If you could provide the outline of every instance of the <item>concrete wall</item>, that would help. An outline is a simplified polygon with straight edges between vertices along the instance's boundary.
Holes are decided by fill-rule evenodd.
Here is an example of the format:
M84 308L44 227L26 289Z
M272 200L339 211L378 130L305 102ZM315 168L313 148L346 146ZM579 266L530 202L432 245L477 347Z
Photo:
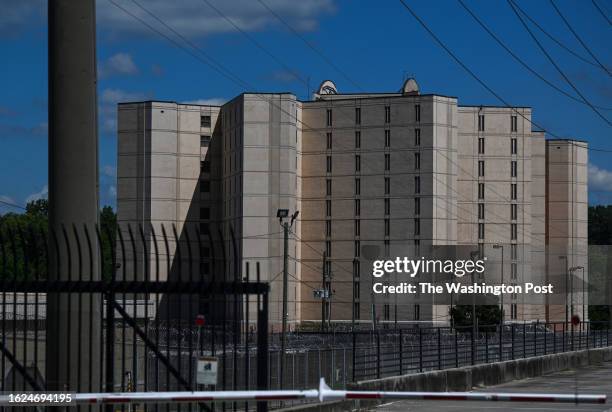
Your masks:
M350 385L349 389L357 390L390 391L423 391L427 392L470 391L474 388L495 385L510 381L540 376L559 371L605 362L612 361L612 347L600 348L535 357L452 369L414 374L360 382ZM282 411L343 411L375 406L386 401L340 401L318 404L312 404L283 409Z

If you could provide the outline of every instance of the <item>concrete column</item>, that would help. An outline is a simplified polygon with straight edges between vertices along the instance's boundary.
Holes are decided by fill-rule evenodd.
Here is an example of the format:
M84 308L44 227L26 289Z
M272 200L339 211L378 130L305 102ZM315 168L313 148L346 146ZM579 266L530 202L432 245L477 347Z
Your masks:
M95 23L95 0L53 0L48 2L49 148L49 227L58 237L60 266L58 271L55 253L51 253L49 276L51 280L99 280L98 246L94 226L98 221L98 147L97 124ZM101 363L100 354L101 334L100 295L82 295L61 293L48 295L47 317L46 372L47 390L99 391ZM88 230L93 253L89 256L84 224ZM81 246L82 270L78 269L78 241ZM78 229L76 236L73 224ZM51 251L55 252L53 241Z

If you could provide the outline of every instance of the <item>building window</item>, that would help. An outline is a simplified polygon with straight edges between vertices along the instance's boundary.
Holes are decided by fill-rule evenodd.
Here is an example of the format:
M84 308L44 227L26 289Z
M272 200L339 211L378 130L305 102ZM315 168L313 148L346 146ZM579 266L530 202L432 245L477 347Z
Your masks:
M385 154L385 170L388 171L390 170L390 154Z
M332 109L327 109L327 111L326 122L327 126L332 126Z
M419 170L421 165L420 164L420 154L421 153L418 152L414 153L415 170Z
M511 223L511 238L512 240L516 240L517 238L517 224L515 223Z
M330 258L332 254L331 253L331 241L326 241L325 244L325 253L327 258ZM327 272L329 273L328 269Z
M210 182L205 180L201 180L200 183L200 192L205 193L209 193L210 191Z
M389 177L385 177L384 180L384 193L386 194L390 194L390 179Z
M326 215L327 217L331 217L332 211L332 205L331 200L326 200Z
M485 197L485 188L484 183L478 183L478 199L484 199Z
M485 140L483 137L479 137L481 138L478 138L478 153L480 154L484 154L485 152Z
M332 180L330 179L326 179L326 194L327 196L331 196L332 194Z
M517 177L517 162L515 161L511 161L511 177Z
M389 236L390 234L390 221L387 217L384 221L384 232L385 236Z
M361 123L361 108L355 108L355 123L356 125L360 125Z
M512 138L511 141L511 154L517 154L517 140L516 138Z
M355 216L359 216L360 214L360 199L355 199Z
M211 116L209 115L201 115L201 127L211 127Z
M332 149L332 134L331 132L327 132L326 135L327 140L327 144L326 145L327 149Z
M325 225L325 233L326 237L330 237L331 235L331 220L326 220Z
M511 132L517 132L517 116L513 115L512 117L511 115Z
M361 132L359 131L355 131L355 148L360 148L361 144Z
M512 320L516 320L517 318L517 305L516 303L512 303L511 306L511 318Z
M421 107L418 103L416 106L415 104L415 122L417 122L417 123L421 121Z
M478 131L484 131L485 129L485 117L483 114L479 114L478 117Z
M200 257L201 257L205 258L210 257L210 247L204 246L202 246L200 250Z
M517 244L511 244L511 260L517 260L518 253L518 249Z
M414 177L415 189L415 193L417 194L421 193L421 187L420 176L416 176Z
M203 147L207 147L210 145L211 137L212 136L206 135L201 135L200 138L200 146Z
M511 185L511 200L516 200L517 198L517 184L513 183Z
M480 160L479 162L478 160L478 176L480 177L484 177L485 173L485 164L484 160Z
M355 155L355 170L356 172L360 172L361 167L360 156L361 155Z
M390 215L390 200L389 198L385 198L384 201L384 211L385 215Z
M421 198L418 197L414 198L414 213L415 215L419 215L420 213L420 199Z
M200 223L199 228L200 226L200 234L203 235L208 235L209 231L209 224L207 223Z
M210 161L201 161L201 173L209 173L210 171Z
M327 160L326 169L327 173L331 173L332 171L332 158L331 156L327 156Z
M355 195L360 195L360 178L356 178L355 181Z
M478 219L485 219L485 207L484 203L479 203L478 206Z
M484 223L478 223L478 239L484 239L485 235L485 227Z
M390 130L386 130L384 131L385 137L385 141L384 143L385 147L390 147Z
M206 220L210 219L210 208L200 208L200 219L202 220Z
M358 219L357 218L354 222L354 228L355 236L360 236L360 220Z
M390 119L391 115L390 114L390 106L385 106L385 123L390 123Z
M517 218L517 204L511 204L511 220L516 220Z
M421 142L421 130L420 128L416 128L415 131L415 136L414 134L415 139L414 142L415 146L420 146Z
M416 321L420 320L420 305L418 304L414 304L414 314L413 319Z
M360 241L358 240L357 239L354 243L354 256L356 257L360 257Z
M420 218L414 218L414 235L420 235Z

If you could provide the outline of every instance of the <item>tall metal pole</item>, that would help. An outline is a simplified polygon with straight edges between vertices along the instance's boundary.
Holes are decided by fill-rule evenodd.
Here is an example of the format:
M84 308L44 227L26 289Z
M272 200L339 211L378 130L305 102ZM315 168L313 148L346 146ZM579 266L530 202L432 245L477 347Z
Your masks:
M327 259L326 252L323 253L322 274L322 281L321 290L322 295L321 318L321 332L325 331L327 315L326 314L326 294L327 288L326 279Z
M96 49L95 0L55 0L48 2L48 104L49 146L49 229L60 237L64 228L69 229L73 224L80 228L85 224L91 234L95 233L94 225L98 223L98 163ZM99 387L101 308L99 295L82 295L80 299L74 294L60 294L50 293L47 298L46 375L47 390L72 390ZM92 260L90 268L78 273L77 258L68 259L69 245L53 245L57 250L50 254L54 260L57 253L62 268L57 271L57 262L51 262L49 269L49 280L69 280L70 274L73 280L100 280L97 236L90 236L94 253L87 258ZM73 230L67 230L66 242L74 248L78 240ZM79 333L74 330L79 321L81 326ZM80 352L80 359L75 359L76 352ZM70 261L74 267L67 267Z
M288 296L288 239L289 225L288 221L283 223L284 241L283 272L283 283L282 326L281 346L280 361L280 388L282 389L283 385L284 369L284 358L286 343L287 322L288 310L288 302L287 304Z

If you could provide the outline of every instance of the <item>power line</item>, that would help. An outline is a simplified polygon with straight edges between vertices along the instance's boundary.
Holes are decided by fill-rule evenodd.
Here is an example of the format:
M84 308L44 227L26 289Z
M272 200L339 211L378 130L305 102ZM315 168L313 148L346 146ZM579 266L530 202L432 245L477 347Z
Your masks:
M610 126L612 126L612 123L605 118L586 98L561 69L539 41L528 26L523 19L520 14L514 6L514 0L507 0L507 2L525 29L541 51L547 58L557 71L577 94L581 97L586 104L602 119Z
M545 130L545 128L537 124L515 108L509 104L509 103L482 80L458 57L453 52L429 27L408 5L404 0L399 0L399 1L417 21L422 26L441 48L445 50L453 59L461 67L484 88L506 106L512 110L521 117L531 124L542 130ZM561 138L549 130L548 132L552 137Z
M324 61L331 67L345 78L349 82L354 86L361 91L364 90L354 81L330 59L322 52L295 29L285 20L278 14L273 10L262 0L257 1L274 16L278 20L292 32L296 36L303 42L313 51Z
M216 7L208 0L202 0L211 8L231 25L248 39L258 48L264 52L278 64L286 70L297 79L301 81L309 88L308 80L303 78L298 72L291 68L279 58L260 43L252 36L247 32L241 28L232 20L220 10Z
M549 0L556 12L563 21L574 36L593 59L598 63L600 67L610 75L611 75L610 71L606 68L590 49L582 39L573 28L557 6L556 5L553 0Z
M610 25L612 25L612 21L611 21L600 7L595 0L591 0L591 1L594 6L602 16L607 22Z
M25 207L18 205L14 203L9 202L4 200L0 200L0 203L4 204L11 207L16 208L23 210L27 210Z
M515 4L516 8L537 28L545 35L554 42L560 47L580 60L595 67L600 68L598 64L587 59L571 49L553 36L548 32L539 24L517 4Z
M457 0L460 4L482 28L505 50L518 62L526 69L549 86L569 98L579 103L586 105L586 103L557 86L545 78L531 67L515 53L491 30L484 23L464 2L463 0ZM612 108L594 106L603 110L612 110Z

